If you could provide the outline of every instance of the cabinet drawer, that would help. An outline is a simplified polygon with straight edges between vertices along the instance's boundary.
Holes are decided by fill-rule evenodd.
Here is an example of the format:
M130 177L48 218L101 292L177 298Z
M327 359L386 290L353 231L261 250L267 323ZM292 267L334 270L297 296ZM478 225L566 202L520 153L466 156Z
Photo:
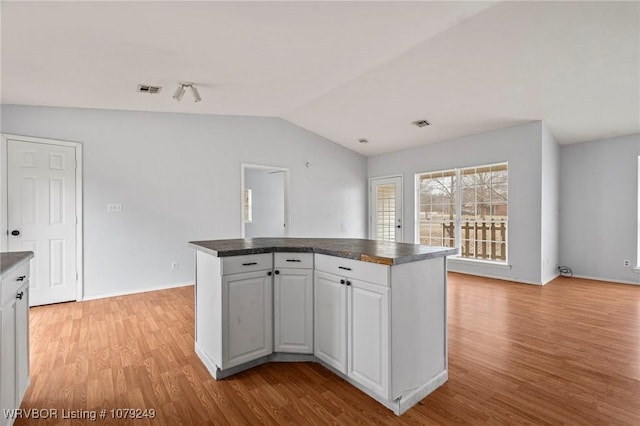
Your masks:
M315 254L315 270L322 271L341 276L360 280L389 287L389 267L385 265L325 255L319 254Z
M246 255L223 257L222 260L222 275L227 275L239 273L273 269L272 268L273 264L273 257L272 253L262 253L264 254Z
M15 298L18 289L29 280L29 268L30 262L27 261L5 277L3 277L0 285L1 289L1 306L10 299ZM22 280L18 279L24 276Z
M274 264L275 268L284 268L307 269L313 269L313 253L274 253Z

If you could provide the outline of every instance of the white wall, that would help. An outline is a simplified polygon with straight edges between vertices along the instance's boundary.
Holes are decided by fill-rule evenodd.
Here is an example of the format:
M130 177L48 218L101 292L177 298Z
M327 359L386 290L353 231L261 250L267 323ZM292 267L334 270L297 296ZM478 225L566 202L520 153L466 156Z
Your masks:
M1 132L6 133L81 142L84 146L84 245L85 295L90 297L194 282L194 252L186 246L188 241L239 237L241 230L240 163L249 163L289 167L291 183L291 236L363 238L366 234L366 158L283 120L271 118L139 112L2 105ZM122 214L107 213L106 203L123 203ZM170 261L179 261L178 271L170 271ZM305 161L312 161L312 168L305 168Z
M638 156L640 152L640 134L616 138L561 146L560 151L560 190L561 194L560 211L560 263L570 267L577 276L640 284L640 274L633 271L637 259L638 213ZM625 259L631 260L631 267L622 266Z
M369 157L368 168L368 177L375 177L396 174L404 174L405 233L404 237L407 242L415 242L415 189L414 174L420 172L425 172L508 161L509 165L509 213L508 236L508 261L510 269L499 268L476 262L449 262L449 270L496 277L536 284L541 284L541 242L542 150L541 146L542 132L542 123L538 121L485 133L417 147L392 153Z
M559 146L545 124L542 123L542 138L541 145L542 152L541 165L542 169L541 176L542 193L541 198L541 283L547 283L558 276L557 266L559 262L559 214L560 204L559 161Z
M249 238L260 237L284 237L285 207L285 187L284 172L279 172L273 173L273 170L255 169L246 168L245 171L244 187L252 190L252 223L245 223L245 237Z

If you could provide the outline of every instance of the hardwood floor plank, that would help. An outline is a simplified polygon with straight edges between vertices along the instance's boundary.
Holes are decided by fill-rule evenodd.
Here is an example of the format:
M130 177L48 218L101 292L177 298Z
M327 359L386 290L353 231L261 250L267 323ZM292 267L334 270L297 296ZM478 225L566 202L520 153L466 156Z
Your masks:
M562 277L543 287L449 273L448 304L449 360L449 381L400 418L317 363L276 363L263 365L218 382L213 379L194 353L194 309L193 286L84 302L30 308L31 383L21 408L93 409L154 408L158 414L154 420L99 419L98 424L171 425L337 424L342 425L509 424L640 425L640 287ZM60 418L47 420L17 419L15 425L83 424L87 421Z

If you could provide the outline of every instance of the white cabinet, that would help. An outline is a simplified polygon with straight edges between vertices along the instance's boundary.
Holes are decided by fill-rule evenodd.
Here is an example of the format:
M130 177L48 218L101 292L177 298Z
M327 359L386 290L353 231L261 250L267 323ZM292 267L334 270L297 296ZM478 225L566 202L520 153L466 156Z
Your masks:
M223 320L225 324L223 334L223 368L232 367L271 354L272 350L272 280L270 272L258 271L229 275L225 275L222 279L223 305L228 309L225 316L223 308Z
M389 395L389 354L390 350L389 337L389 288L383 285L366 282L347 275L341 276L319 271L315 271L315 355L330 366L343 373L372 392L386 399ZM363 261L355 265L344 266L346 269L356 265L359 273L353 273L359 276L371 276L371 272ZM376 275L378 282L387 282L385 266L372 264L374 268L382 267L382 276ZM317 255L315 268L322 267L326 264L317 259L323 255ZM344 272L353 272L355 268L351 269Z
M0 402L2 413L6 410L18 408L29 384L29 326L28 322L29 296L29 265L28 261L0 281L2 293L2 299L0 309L1 332L0 339ZM0 420L0 424L5 425L13 424L13 420L3 415Z
M314 278L314 327L315 343L314 352L315 356L337 370L346 374L347 358L347 290L345 283L345 279L332 274L316 271Z
M347 375L383 397L388 397L389 381L389 288L356 280L350 280L351 284L348 288L348 368Z
M196 351L215 378L225 377L220 372L271 354L273 346L273 291L272 276L272 253L219 258L199 251L196 259Z
M288 253L274 253L274 352L313 354L313 253Z

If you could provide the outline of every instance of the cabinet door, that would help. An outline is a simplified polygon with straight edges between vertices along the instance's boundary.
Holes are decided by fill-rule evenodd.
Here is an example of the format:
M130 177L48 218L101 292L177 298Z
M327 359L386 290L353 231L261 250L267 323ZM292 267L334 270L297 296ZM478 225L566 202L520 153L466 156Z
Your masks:
M271 354L273 345L272 328L272 278L267 271L254 272L223 276L222 284L223 298L223 320L225 324L223 330L223 368L232 367Z
M276 269L274 277L274 352L313 353L313 275L311 269Z
M17 295L21 297L16 300L15 322L16 354L16 390L17 404L19 405L29 384L29 288L28 283L19 289Z
M15 319L16 299L11 299L3 305L0 313L2 324L1 330L0 355L0 406L3 414L5 409L12 409L17 408L17 404L15 392L16 386L15 355L16 346ZM0 424L8 424L9 421L3 415L0 419Z
M341 372L346 373L347 349L346 321L347 313L346 305L347 293L347 286L339 282L344 278L334 275L315 271L314 280L314 355L318 358Z
M348 376L352 378L384 398L388 398L389 382L389 288L356 280L351 280L348 295Z

